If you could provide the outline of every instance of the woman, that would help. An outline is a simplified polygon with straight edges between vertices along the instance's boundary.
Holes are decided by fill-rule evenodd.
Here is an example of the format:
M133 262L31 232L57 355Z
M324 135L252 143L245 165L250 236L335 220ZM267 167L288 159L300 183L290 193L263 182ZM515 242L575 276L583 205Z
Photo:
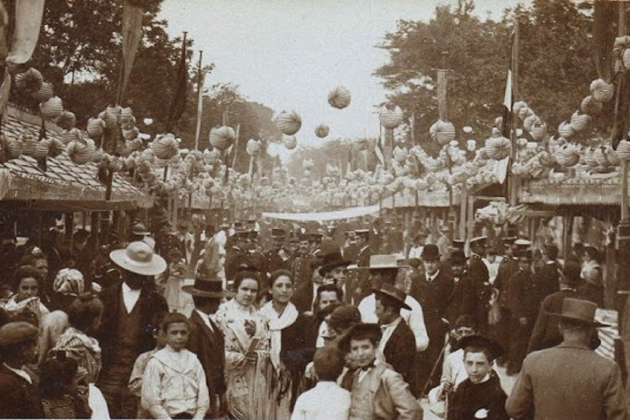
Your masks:
M599 262L600 254L597 248L591 245L584 245L582 252L582 256L583 262L582 267L581 276L584 281L582 285L578 286L578 294L595 303L601 308L604 303L603 270Z
M297 309L290 301L294 292L294 284L289 271L285 270L277 270L271 274L269 282L269 292L272 299L261 308L260 313L267 323L270 334L270 357L273 368L271 375L271 387L276 410L274 418L289 418L291 409L297 397L297 388L306 364L312 359L314 348L309 352L306 343L306 327L305 318L299 314Z
M76 360L80 368L84 368L87 372L87 381L91 384L95 383L101 368L101 350L98 342L93 336L100 326L103 309L103 304L99 299L90 293L82 293L72 304L68 309L68 320L70 325L58 339L56 345L51 351L55 353L64 352L68 358L72 358Z
M269 333L264 320L258 313L255 306L259 288L259 283L257 274L251 271L241 271L235 276L234 285L236 292L235 297L221 306L216 314L216 322L224 333L226 350L226 376L227 388L226 397L231 417L238 420L261 419L275 419L274 406L269 401L269 385L268 380L272 368L269 358Z
M41 366L40 373L40 391L45 418L63 418L67 419L90 418L92 414L87 401L87 396L79 391L79 387L76 382L78 367L76 360L62 358L52 358L48 360Z
M4 308L10 315L21 315L36 319L38 326L43 316L49 315L50 311L41 302L40 296L41 288L41 282L40 273L33 267L25 266L17 269L14 276L15 284L14 289L15 293L10 297Z

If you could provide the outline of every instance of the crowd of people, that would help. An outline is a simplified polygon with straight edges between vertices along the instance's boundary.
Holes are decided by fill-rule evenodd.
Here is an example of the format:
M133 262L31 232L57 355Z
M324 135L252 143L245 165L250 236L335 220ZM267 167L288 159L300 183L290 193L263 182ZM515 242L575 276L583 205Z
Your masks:
M0 319L0 418L166 418L295 419L423 419L422 398L428 398L428 409L436 416L450 419L567 418L628 418L619 365L594 353L599 344L595 309L603 305L602 271L596 247L585 245L559 259L559 248L550 242L537 251L527 239L507 235L491 248L486 236L466 241L449 240L445 230L419 236L404 250L396 228L383 235L379 223L352 229L331 226L321 229L249 221L198 228L199 224L184 220L175 229L152 233L140 223L133 224L126 235L95 247L89 231L77 230L69 248L59 227L52 227L41 248L28 241L18 247L5 229L0 247L1 265L5 272ZM509 397L503 388L497 367L518 378Z

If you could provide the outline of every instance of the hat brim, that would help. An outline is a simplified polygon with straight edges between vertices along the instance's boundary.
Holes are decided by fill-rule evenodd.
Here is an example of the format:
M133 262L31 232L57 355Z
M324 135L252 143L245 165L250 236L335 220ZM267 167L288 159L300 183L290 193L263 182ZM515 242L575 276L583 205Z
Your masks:
M192 285L188 285L186 286L182 286L181 290L192 295L197 296L215 298L228 298L234 296L230 291L224 290L220 292L213 292L205 291L197 289Z
M319 274L323 276L325 274L322 274L332 270L339 267L346 267L353 263L352 262L343 260L344 261L337 261L337 262L321 266L319 269Z
M591 321L585 320L581 318L577 318L564 315L552 312L546 312L547 315L554 318L567 320L570 321L582 323L582 324L592 326L596 328L606 327L610 327L610 324L606 324L595 321Z
M139 275L148 276L154 276L163 273L167 267L166 261L160 256L156 254L153 254L152 259L149 263L138 263L127 258L126 251L125 249L113 250L109 255L112 261L119 267L125 270Z
M403 301L398 300L398 297L380 289L378 289L372 288L372 290L375 295L377 294L381 294L389 297L394 299L398 302L401 309L405 309L410 311L412 310L410 306L408 305Z
M146 231L134 232L136 231L131 231L131 234L135 236L150 236L151 234L151 232Z

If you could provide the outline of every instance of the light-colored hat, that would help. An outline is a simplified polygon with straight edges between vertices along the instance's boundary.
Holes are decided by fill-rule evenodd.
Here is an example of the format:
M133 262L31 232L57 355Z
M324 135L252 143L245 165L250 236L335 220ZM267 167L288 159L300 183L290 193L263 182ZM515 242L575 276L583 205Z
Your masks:
M82 273L75 269L66 268L59 271L54 279L53 290L64 295L74 296L78 296L83 293L85 289L84 282L84 277Z
M37 339L39 331L35 326L28 322L21 321L19 322L9 322L0 328L0 348L11 346Z
M470 241L470 245L471 247L476 244L480 245L485 247L486 245L487 237L485 236L479 236L481 237L476 237L471 239Z
M115 250L110 253L110 257L114 263L123 269L133 273L145 276L155 276L165 271L167 267L166 261L160 256L154 253L152 248L144 242L137 241L131 243L124 249Z
M400 265L395 254L386 254L384 255L372 255L370 258L368 269L372 270L373 269L380 269L397 268L404 267L404 265Z

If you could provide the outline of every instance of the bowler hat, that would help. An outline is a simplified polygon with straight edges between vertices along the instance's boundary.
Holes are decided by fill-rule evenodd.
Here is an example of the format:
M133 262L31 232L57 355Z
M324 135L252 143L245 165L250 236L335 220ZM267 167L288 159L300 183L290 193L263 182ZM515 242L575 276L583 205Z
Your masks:
M223 284L222 280L215 276L208 278L200 276L196 277L193 285L182 286L181 290L195 296L215 298L231 297L231 293L223 289Z
M344 304L334 309L329 318L328 324L331 328L335 328L336 326L343 325L361 323L361 315L357 307L349 304Z
M136 236L147 236L151 235L151 234L145 226L144 224L138 222L131 225L131 233Z
M369 229L356 229L354 232L356 236L362 237L369 236Z
M367 323L360 323L353 326L341 339L338 344L339 348L343 351L348 352L350 351L350 341L358 336L366 336L372 338L375 343L379 342L382 336L381 330L379 325L375 324Z
M459 346L465 350L468 347L480 347L485 349L490 352L492 360L493 360L499 357L503 354L504 350L500 344L493 340L489 338L479 335L471 335L463 337L459 340Z
M167 266L166 261L160 256L154 253L153 249L147 244L141 241L132 242L124 249L115 250L110 253L110 258L116 265L125 270L133 273L145 276L154 276L160 274L166 270Z
M462 250L456 249L454 250L453 250L451 254L450 259L451 264L465 264L467 259L464 252Z
M373 292L378 295L382 295L392 299L396 301L401 309L411 310L411 308L405 303L406 295L405 293L394 286L390 284L385 283L378 289L373 289Z
M428 244L423 247L423 248L420 256L422 260L427 261L431 261L438 260L440 257L439 249L438 249L437 245L433 244Z
M347 266L352 262L350 261L344 260L340 252L333 252L323 256L322 264L320 268L319 267L319 272L321 276L325 276L326 273L329 272L335 268L340 267Z
M597 307L595 303L588 301L579 299L565 298L562 305L562 309L561 313L557 313L547 312L548 315L567 320L581 323L595 327L606 327L610 325L595 321L595 314Z
M27 342L33 340L33 341L37 339L39 333L38 328L26 321L20 321L16 322L9 322L0 328L0 348L7 347Z

